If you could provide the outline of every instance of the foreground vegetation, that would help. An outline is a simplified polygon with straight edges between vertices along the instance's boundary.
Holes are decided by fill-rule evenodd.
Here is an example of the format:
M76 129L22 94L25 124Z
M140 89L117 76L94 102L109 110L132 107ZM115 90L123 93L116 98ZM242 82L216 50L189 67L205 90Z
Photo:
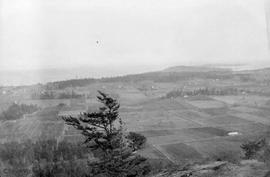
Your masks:
M124 131L122 121L119 117L118 110L120 106L115 99L111 98L105 93L99 92L98 100L105 105L100 107L98 112L88 113L83 113L79 118L70 116L62 117L67 124L73 126L77 129L80 130L85 139L84 143L76 144L64 141L60 142L56 140L50 140L33 142L29 140L21 143L13 142L3 144L0 148L0 157L3 163L12 168L11 172L17 172L11 175L18 175L18 169L25 169L22 173L28 172L33 174L34 177L56 177L60 176L73 177L73 176L80 177L96 176L113 177L144 176L150 172L151 168L146 158L144 158L136 154L136 149L137 150L143 147L146 141L145 137L137 133L131 132L129 133Z
M21 118L26 114L30 114L40 109L35 105L18 104L14 103L8 107L8 109L3 111L0 115L0 120L16 120Z
M135 153L136 148L139 148L144 142L143 138L136 138L136 135L133 133L128 136L125 134L122 121L119 115L118 109L120 108L120 104L114 99L108 95L104 93L99 91L98 101L104 105L99 108L99 112L85 113L81 114L80 118L69 116L63 118L67 124L72 126L81 131L82 135L85 136L85 140L84 144L92 151L95 153L98 160L92 163L88 163L91 169L90 175L94 176L115 177L144 176L150 172L150 165L146 163L146 159ZM143 143L133 143L139 141ZM128 140L128 137L133 138Z
M146 172L150 169L152 174L166 166L173 164L179 165L177 169L187 168L185 163L192 168L195 164L206 164L215 161L229 161L229 165L242 170L241 161L255 160L264 164L267 148L259 137L266 132L270 123L269 115L270 91L267 83L249 72L245 73L233 74L229 71L204 73L198 72L177 73L167 72L149 73L124 77L97 79L93 81L85 80L64 81L35 86L2 88L0 94L1 98L0 102L2 111L7 111L13 102L28 105L38 105L38 110L34 114L26 113L8 121L0 121L0 133L1 153L7 154L1 157L0 170L7 169L10 173L15 171L18 177L22 169L26 169L37 176L85 176L96 173L105 175L112 172L99 170L106 166L116 165L121 168L121 160L116 159L114 164L105 163L105 156L102 150L89 148L95 145L95 141L90 141L85 144L81 142L84 130L79 130L74 126L67 126L59 116L78 118L80 125L87 126L88 124L79 119L87 119L91 113L101 113L98 107L103 106L95 100L96 90L104 90L122 103L118 113L123 120L116 119L113 124L118 131L122 121L121 138L115 135L115 146L122 142L121 148L131 160L136 156L137 160L122 168L133 168L132 164L140 164L139 168ZM111 144L103 133L98 135L103 136L96 140L102 144ZM76 148L82 153L77 154L67 147ZM32 142L25 143L24 139L32 139ZM238 134L230 137L229 133ZM266 139L265 145L270 141ZM32 150L30 146L37 147ZM137 168L133 170L127 170L136 172ZM149 162L151 168L147 168ZM30 155L35 153L40 155ZM96 130L101 131L100 127Z

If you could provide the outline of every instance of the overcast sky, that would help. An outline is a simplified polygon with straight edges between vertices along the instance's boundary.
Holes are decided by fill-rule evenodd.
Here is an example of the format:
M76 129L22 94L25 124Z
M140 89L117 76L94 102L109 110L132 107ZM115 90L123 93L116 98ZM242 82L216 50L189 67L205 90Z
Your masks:
M138 68L142 66L146 69L153 69L176 65L213 64L245 64L270 66L264 0L112 0L0 0L0 10L1 14L0 23L0 70L28 70L50 68L57 68L88 67L121 69L133 66Z

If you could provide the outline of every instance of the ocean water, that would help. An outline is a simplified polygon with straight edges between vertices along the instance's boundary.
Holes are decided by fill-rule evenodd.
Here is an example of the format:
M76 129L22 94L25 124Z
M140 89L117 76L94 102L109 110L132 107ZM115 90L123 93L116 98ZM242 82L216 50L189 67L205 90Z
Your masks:
M146 72L156 71L164 69L163 67L155 66L137 66L119 67L113 66L111 67L100 67L96 68L92 67L81 67L69 69L68 68L64 69L52 69L30 70L24 70L2 71L0 69L0 86L11 86L28 85L40 83L44 84L48 82L66 80L71 79L94 78L110 77L126 75L127 74L136 74Z
M164 69L169 66L149 66L143 65L145 66L137 66L115 67L117 66L111 67L101 67L97 68L91 67L82 67L70 69L52 69L30 70L26 70L0 71L0 86L11 86L28 85L40 83L45 83L54 81L58 81L71 79L92 78L98 78L107 77L120 76L128 74L137 74L147 72L156 71L160 71ZM250 70L258 69L268 67L270 67L270 65L204 65L208 67L229 68L233 70L233 71Z

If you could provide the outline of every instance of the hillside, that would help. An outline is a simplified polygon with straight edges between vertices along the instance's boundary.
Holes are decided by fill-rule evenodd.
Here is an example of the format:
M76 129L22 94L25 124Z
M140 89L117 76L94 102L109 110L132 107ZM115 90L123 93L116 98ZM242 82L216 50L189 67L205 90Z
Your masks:
M257 75L269 73L269 69L246 71L213 70L192 67L187 73L188 67L175 67L174 70L153 72L118 77L95 79L77 79L30 86L10 87L0 87L0 113L8 109L13 103L29 105L36 105L39 109L35 112L27 114L12 120L0 120L0 143L5 144L13 141L20 142L29 139L33 141L55 139L57 143L65 141L82 143L82 136L71 127L63 123L59 116L68 115L76 116L83 112L98 110L99 104L96 99L97 90L101 90L111 95L121 103L120 115L125 124L125 130L143 134L147 139L147 145L137 153L149 159L157 170L169 165L194 164L208 160L215 161L219 159L227 161L226 156L240 158L241 154L241 145L249 140L254 140L260 137L267 136L270 128L270 88L268 84L269 78L262 79ZM245 169L245 165L240 166L228 164L228 167L241 171Z
M117 82L132 83L136 82L149 81L167 83L175 82L180 81L187 81L199 79L208 80L232 80L230 81L236 80L242 82L249 82L249 81L253 82L257 81L263 84L270 84L270 70L266 68L266 69L232 71L231 69L222 68L206 66L175 66L177 67L172 67L165 69L161 71L152 72L137 74L127 75L114 77L110 77L97 79L92 78L78 79L74 79L62 81L51 82L45 85L48 87L53 87L63 89L69 87L83 87L91 84L100 83L113 83Z
M229 69L215 67L205 66L173 66L175 67L170 67L165 69L165 70L162 71L165 72L214 72L212 71L219 72L226 72L224 71L228 72L233 70Z
M73 79L64 81L60 81L52 82L47 84L48 87L57 87L63 89L67 87L75 87L77 86L82 87L91 84L97 83L120 82L128 82L128 83L144 81L163 82L167 83L186 80L197 79L231 79L233 76L231 70L227 69L204 67L181 66L177 67L168 68L164 70L160 71L152 72L137 74L127 75L114 77L110 77L97 79L92 78L78 79Z

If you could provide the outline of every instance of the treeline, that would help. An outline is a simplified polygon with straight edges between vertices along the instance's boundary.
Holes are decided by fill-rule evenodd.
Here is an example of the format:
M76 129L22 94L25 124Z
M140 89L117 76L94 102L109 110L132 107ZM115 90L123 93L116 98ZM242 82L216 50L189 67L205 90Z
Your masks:
M72 90L71 92L64 92L56 93L52 91L46 91L39 93L35 93L31 95L31 98L34 99L76 99L84 97L84 95L83 94L79 94Z
M75 170L77 161L83 160L87 161L89 154L90 154L89 149L82 145L63 141L59 143L55 140L45 140L34 142L28 140L21 143L13 142L7 143L0 145L0 158L5 167L9 167L8 172L13 173L13 172L20 173L24 173L28 170L28 173L32 173L34 177L40 177L40 174L44 174L49 172L53 172L52 177L57 175L56 171L62 170L62 175L67 176L71 176L65 172L70 172ZM18 174L6 174L10 176L14 175L18 177ZM80 171L83 172L83 170Z
M0 115L0 120L16 120L22 118L24 114L30 114L40 109L35 105L18 104L14 103L13 103L13 104L9 106L7 110L3 111Z
M192 79L192 78L207 79L221 79L219 80L231 79L233 76L231 72L225 71L212 71L208 72L152 72L140 74L129 75L113 77L110 77L98 79L88 78L90 79L75 79L63 81L53 82L49 83L46 85L48 88L55 89L64 89L70 87L81 87L89 85L95 83L118 82L139 82L143 81L148 80L155 82L174 82Z
M91 175L91 170L88 165L88 162L84 160L70 160L66 161L62 160L58 162L51 162L44 164L37 163L37 162L33 164L31 171L27 174L32 173L32 177L93 177L95 176Z
M42 140L35 142L30 141L32 140L28 140L21 143L17 142L11 142L0 145L0 157L3 162L9 165L14 167L21 166L27 166L32 165L34 161L39 162L55 162L63 160L83 159L87 158L87 154L89 154L89 150L85 147L78 144L67 142L65 141L57 143L57 140Z
M235 95L245 93L250 93L250 91L249 90L234 88L211 88L205 87L207 88L200 88L192 90L184 91L186 90L174 90L167 93L164 98L172 98L188 96L193 96L204 95L202 96L215 95L219 96L226 95Z
M59 152L63 152L63 155L67 155L57 159L59 160L50 161L46 159L46 163L36 160L33 164L32 173L34 177L41 177L45 176L56 177L63 177L61 176L70 177L92 177L96 176L99 171L109 170L107 166L100 165L100 159L94 157L99 157L103 154L100 150L96 150L92 151L93 155L87 157L87 155L91 154L89 148L85 149L82 149L82 156L75 156L71 153L75 151L81 151L75 149L69 152L69 149L65 150L66 146L63 146L63 148L58 148ZM146 160L143 158L136 158L135 161L132 161L134 167L129 169L128 173L132 174L135 176L141 176L137 174L142 174L141 177L144 176L143 173L150 172L150 166L145 164L147 163L141 164ZM132 132L128 134L128 139L132 142L131 149L136 150L141 149L146 141L146 137L136 133ZM115 161L109 161L111 168L118 167L114 165L119 165L119 160ZM132 159L127 159L126 166L127 170L130 165L130 160ZM109 177L106 175L99 175L97 176L104 177ZM65 145L70 145L70 142ZM44 154L45 157L49 155ZM80 144L76 146L81 146ZM126 154L128 152L123 152ZM115 175L118 177L118 174Z
M54 138L49 140L41 140L34 142L30 140L26 140L22 142L10 142L0 145L0 158L2 163L6 166L10 168L10 172L14 172L19 173L17 169L23 173L27 172L32 174L35 177L41 177L45 176L56 177L60 176L71 177L82 177L91 176L92 167L88 163L96 161L95 156L99 155L100 151L93 152L85 145L81 143L75 143L64 141L58 143ZM128 139L132 142L131 147L132 149L137 150L143 148L146 141L145 137L139 134L133 132L129 132ZM23 174L12 174L16 176L20 176ZM8 175L12 176L11 174Z

